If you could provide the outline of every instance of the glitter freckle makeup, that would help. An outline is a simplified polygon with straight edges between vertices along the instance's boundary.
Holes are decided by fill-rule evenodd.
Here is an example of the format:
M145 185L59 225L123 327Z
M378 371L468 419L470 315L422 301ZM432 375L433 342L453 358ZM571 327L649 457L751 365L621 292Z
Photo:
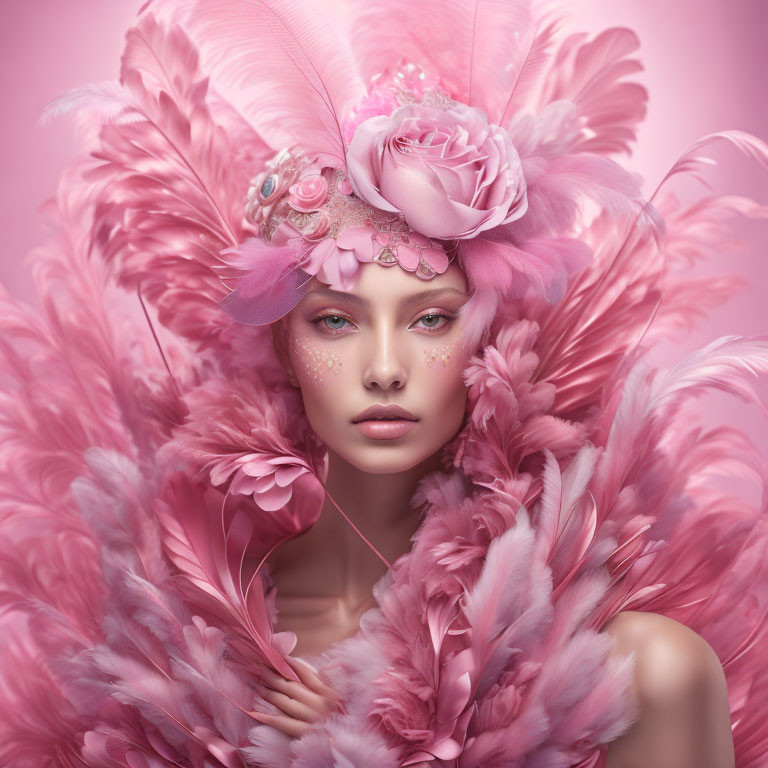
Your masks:
M427 367L432 367L436 359L442 361L443 365L447 366L453 352L455 352L458 341L454 341L451 345L444 345L428 348L424 348L425 360Z
M295 345L307 373L314 379L319 381L323 379L328 372L335 374L340 373L342 363L339 355L327 349L313 345L302 339L295 339Z

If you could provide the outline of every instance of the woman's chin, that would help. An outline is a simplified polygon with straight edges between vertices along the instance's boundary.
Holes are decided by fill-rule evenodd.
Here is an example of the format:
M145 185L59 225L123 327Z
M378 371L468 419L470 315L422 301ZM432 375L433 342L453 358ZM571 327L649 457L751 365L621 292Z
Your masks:
M367 474L395 474L409 471L426 461L438 451L439 447L431 451L415 450L414 446L394 445L390 442L382 445L383 441L377 441L377 445L365 446L361 447L356 450L351 450L346 446L344 452L337 452L342 459L356 469Z

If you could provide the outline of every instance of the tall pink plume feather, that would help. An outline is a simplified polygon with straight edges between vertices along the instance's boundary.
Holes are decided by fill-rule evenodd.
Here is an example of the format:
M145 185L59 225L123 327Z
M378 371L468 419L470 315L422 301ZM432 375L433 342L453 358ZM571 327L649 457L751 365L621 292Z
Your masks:
M274 150L296 144L309 153L316 152L335 160L336 164L344 167L344 145L340 123L345 113L365 92L348 48L317 7L304 3L300 5L282 0L273 0L269 3L240 0L199 0L191 10L186 26L199 45L204 66L217 90L236 107Z

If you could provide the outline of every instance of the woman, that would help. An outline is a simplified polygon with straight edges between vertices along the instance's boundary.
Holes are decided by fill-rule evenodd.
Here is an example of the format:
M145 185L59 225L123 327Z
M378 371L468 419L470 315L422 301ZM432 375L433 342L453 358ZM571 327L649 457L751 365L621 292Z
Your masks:
M410 540L420 521L408 504L422 476L440 468L441 449L462 427L467 392L461 375L470 357L463 349L438 368L424 362L435 357L431 350L455 347L459 336L457 314L467 299L466 280L454 265L432 283L430 295L423 296L420 282L401 270L381 270L366 264L357 287L348 294L332 294L317 280L300 304L277 327L280 355L294 386L299 386L312 429L331 449L326 487L341 507L392 562L411 548ZM733 766L733 751L725 678L717 656L702 638L677 621L655 614L629 611L617 614L604 628L615 640L614 652L635 656L634 696L640 701L639 716L628 732L610 745L606 766ZM278 627L298 634L293 655L317 655L357 631L362 612L377 605L370 593L387 568L372 555L327 502L319 521L306 534L282 545L271 559L277 589ZM339 696L310 670L298 665L299 683L272 674L259 692L280 711L260 718L292 737L300 737L336 707ZM375 405L404 408L406 421L372 427L361 437L355 434L360 415ZM334 375L316 376L319 344L329 345L341 363Z
M768 688L759 658L766 644L766 533L760 510L719 490L710 475L723 467L763 480L763 459L735 430L702 431L681 407L707 386L753 396L746 377L768 366L766 340L722 338L664 373L640 361L652 340L696 317L696 306L675 299L691 295L705 306L723 297L723 285L690 282L686 266L731 245L730 216L761 213L746 197L707 197L686 209L661 191L646 201L635 178L606 156L627 147L643 114L644 90L622 78L637 68L633 33L610 29L594 40L565 38L525 3L352 4L348 32L333 29L311 4L202 0L147 5L128 35L120 83L81 88L51 106L91 110L92 154L67 172L57 203L58 239L38 255L43 318L9 301L5 308L4 497L1 763L14 765L167 766L596 766L761 765L768 748L760 713ZM725 132L698 143L673 170L696 170L709 143L725 138L765 161L768 147L747 133Z

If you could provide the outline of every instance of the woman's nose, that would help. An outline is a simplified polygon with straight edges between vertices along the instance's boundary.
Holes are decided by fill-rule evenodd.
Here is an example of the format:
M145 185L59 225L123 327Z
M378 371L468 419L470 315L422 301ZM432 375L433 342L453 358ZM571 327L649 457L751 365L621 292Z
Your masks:
M404 360L404 350L399 347L398 341L392 328L382 326L376 330L370 343L363 374L363 383L366 388L372 388L377 386L384 390L392 388L399 389L405 385L407 375Z

